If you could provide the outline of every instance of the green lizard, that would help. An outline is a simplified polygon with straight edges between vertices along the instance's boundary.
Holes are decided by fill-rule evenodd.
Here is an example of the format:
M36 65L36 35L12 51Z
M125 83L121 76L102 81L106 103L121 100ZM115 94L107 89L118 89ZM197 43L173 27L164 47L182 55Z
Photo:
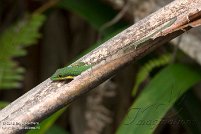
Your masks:
M49 78L53 81L57 81L62 80L72 79L77 76L79 75L86 70L92 67L94 65L87 65L83 62L79 62L77 63L73 63L75 64L56 70L56 72ZM166 24L154 32L135 42L130 44L124 48L123 47L124 52L126 50L131 50L129 49L135 47L135 49L145 42L152 38L155 35L161 31L167 28L173 24L176 20L176 17L172 19Z
M84 71L92 67L92 65L85 65L85 63L83 62L79 62L73 65L68 66L60 69L55 70L57 71L49 78L53 81L56 81L69 79L73 79L74 77L79 75Z

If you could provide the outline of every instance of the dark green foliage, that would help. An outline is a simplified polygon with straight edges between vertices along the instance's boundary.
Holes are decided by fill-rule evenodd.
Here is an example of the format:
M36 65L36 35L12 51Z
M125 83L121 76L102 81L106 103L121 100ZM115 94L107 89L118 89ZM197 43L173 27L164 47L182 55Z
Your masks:
M174 107L177 111L178 115L181 117L179 121L181 122L180 124L186 128L190 132L188 133L196 134L200 134L201 132L201 115L200 117L201 109L201 102L197 95L196 96L193 90L190 90L184 94L177 102L178 103L175 103Z
M141 134L149 134L153 133L155 129L167 111L173 106L177 99L178 99L191 87L199 81L201 80L201 76L198 72L191 68L187 67L187 65L179 64L172 64L167 67L157 74L151 81L133 104L129 110L128 114L122 123L117 132L117 134L134 134L132 133Z
M35 133L40 134L47 134L45 133L50 134L46 131L49 131L50 128L53 127L53 126L55 122L61 115L66 109L66 108L67 107L63 108L56 112L52 115L46 119L42 121L39 125L38 125L35 127L40 129L34 129L29 131L27 134L37 134ZM59 131L59 128L55 129L57 130L53 130L55 131Z
M9 102L1 101L0 102L0 111L2 109L9 104Z
M101 30L99 29L106 23L112 20L117 14L112 8L102 2L98 0L61 0L61 2L59 2L58 6L65 9L70 10L70 11L75 13L84 19L90 24L97 30ZM118 31L118 33L120 29L122 30L123 28L128 27L128 23L120 21L108 28L103 31L99 31L104 33L100 33L106 35L106 38L107 38L107 36L111 36L111 34Z

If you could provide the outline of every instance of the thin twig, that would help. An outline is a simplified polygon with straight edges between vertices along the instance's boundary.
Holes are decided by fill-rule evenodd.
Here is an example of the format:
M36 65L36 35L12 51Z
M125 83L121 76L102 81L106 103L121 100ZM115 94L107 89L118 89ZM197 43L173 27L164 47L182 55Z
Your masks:
M50 0L48 1L43 5L33 12L35 13L38 14L36 13L40 14L52 7L56 5L60 0Z
M126 4L125 5L121 10L113 19L108 22L107 22L101 26L100 30L101 32L108 28L109 27L110 27L120 21L120 20L125 14L128 10L130 6L130 0L128 0Z
M105 23L101 26L99 30L100 32L99 36L98 34L98 39L99 41L102 37L102 33L108 28L112 26L118 22L121 20L119 19L123 19L122 18L125 14L129 8L130 6L131 0L128 0L124 6L118 14L111 20Z

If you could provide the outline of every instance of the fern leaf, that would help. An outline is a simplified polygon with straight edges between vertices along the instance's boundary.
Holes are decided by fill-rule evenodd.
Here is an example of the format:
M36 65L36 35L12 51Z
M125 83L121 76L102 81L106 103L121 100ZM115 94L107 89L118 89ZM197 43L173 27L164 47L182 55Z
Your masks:
M132 91L132 96L135 96L137 92L137 90L139 86L149 75L152 70L157 67L160 67L169 63L171 59L171 54L165 54L163 55L158 58L149 60L139 71L137 75L135 85Z
M17 87L19 87L19 81L23 79L22 74L24 73L24 69L23 68L18 66L18 64L12 59L15 57L23 56L27 53L26 52L23 48L34 44L40 36L39 31L39 29L43 23L45 18L43 15L38 14L34 14L17 23L13 26L9 28L0 35L0 89L7 89Z

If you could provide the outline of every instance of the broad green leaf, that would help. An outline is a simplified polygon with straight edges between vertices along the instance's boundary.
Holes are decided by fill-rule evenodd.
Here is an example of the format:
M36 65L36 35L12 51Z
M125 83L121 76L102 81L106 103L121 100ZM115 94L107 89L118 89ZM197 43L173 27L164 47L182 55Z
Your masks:
M9 103L10 102L0 101L0 109L2 109L8 105Z
M155 76L133 104L129 110L128 114L123 121L118 129L116 133L119 134L134 134L132 133L141 134L149 134L153 133L155 129L160 122L163 117L169 109L173 106L177 99L179 99L181 96L183 94L191 87L199 81L201 80L201 74L190 68L185 65L177 64L172 64L174 65L170 65L164 69Z
M57 125L53 125L47 132L46 134L70 134L70 133L64 130L64 129Z

